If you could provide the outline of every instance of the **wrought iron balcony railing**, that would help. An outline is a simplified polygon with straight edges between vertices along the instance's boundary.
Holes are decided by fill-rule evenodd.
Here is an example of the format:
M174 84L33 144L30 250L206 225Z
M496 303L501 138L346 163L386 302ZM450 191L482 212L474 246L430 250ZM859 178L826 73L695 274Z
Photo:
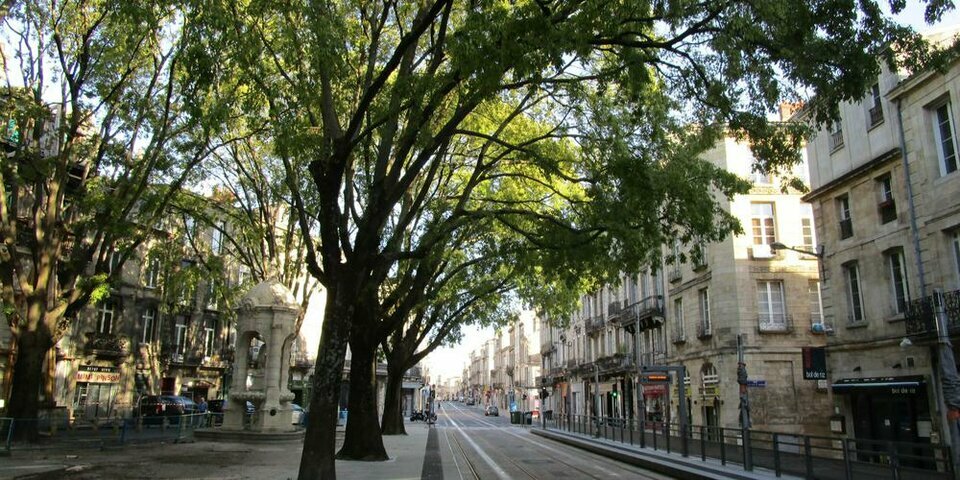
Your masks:
M905 333L910 335L937 334L935 295L914 300L908 303L904 316ZM946 317L946 323L947 333L960 331L960 289L942 293L942 302Z
M119 357L129 355L129 342L127 338L111 333L85 332L86 341L84 347L87 352L102 357Z

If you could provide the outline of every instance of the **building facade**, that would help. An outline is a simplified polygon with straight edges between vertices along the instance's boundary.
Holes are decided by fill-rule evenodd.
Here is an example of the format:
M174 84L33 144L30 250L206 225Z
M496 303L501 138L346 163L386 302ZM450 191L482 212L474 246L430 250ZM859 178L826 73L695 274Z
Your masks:
M884 70L861 101L840 105L840 121L819 131L806 147L811 169L811 191L805 198L812 203L824 250L824 316L835 325L835 335L828 338L828 363L832 394L832 411L836 432L860 438L936 443L944 438L946 416L940 401L938 352L934 297L944 299L949 335L956 345L960 316L960 177L958 170L957 116L960 93L960 64L955 59L944 72L922 72L912 75ZM934 32L934 36L949 38L954 32Z
M678 422L680 382L684 382L688 420L694 424L733 427L739 426L738 337L742 342L749 377L753 428L792 433L823 434L828 429L822 413L830 409L826 383L802 379L802 347L824 346L829 326L823 322L812 210L801 201L799 192L782 193L778 178L752 173L753 158L747 146L730 138L703 155L705 160L754 181L754 189L722 205L743 224L746 234L708 245L673 245L664 259L686 252L693 262L658 265L636 275L622 275L617 285L608 285L582 298L580 310L566 319L541 318L541 346L548 411L619 418ZM686 376L673 375L669 384L642 382L641 367L685 366ZM781 246L789 246L809 254L786 250Z

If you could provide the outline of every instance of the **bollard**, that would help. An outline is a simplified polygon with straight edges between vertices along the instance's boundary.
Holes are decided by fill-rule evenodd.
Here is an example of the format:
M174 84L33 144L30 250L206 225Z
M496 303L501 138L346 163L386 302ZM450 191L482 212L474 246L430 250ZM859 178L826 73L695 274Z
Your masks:
M166 432L169 426L169 421L167 417L163 417L161 421L161 432Z
M645 419L640 419L639 424L640 444L641 448L645 448L646 447L645 436Z
M726 458L725 443L726 445L725 438L725 430L720 426L720 434L719 443L720 449L721 465L726 465Z
M706 429L710 427L700 426L700 438L701 460L706 462L706 437L704 433Z
M772 438L773 445L773 449L774 471L777 478L781 477L781 470L779 450L779 437L777 433L773 433L773 440Z
M749 429L743 428L741 433L743 456L743 460L744 470L749 471L753 470L752 458L751 445L751 441Z
M812 455L811 441L809 436L805 436L804 439L805 463L806 473L806 478L810 479L814 478L813 462Z
M892 441L888 442L888 447L890 454L890 464L892 475L893 480L900 480L899 458L896 447Z
M125 444L127 429L127 424L126 420L122 420L121 430L120 437L120 445L124 445Z

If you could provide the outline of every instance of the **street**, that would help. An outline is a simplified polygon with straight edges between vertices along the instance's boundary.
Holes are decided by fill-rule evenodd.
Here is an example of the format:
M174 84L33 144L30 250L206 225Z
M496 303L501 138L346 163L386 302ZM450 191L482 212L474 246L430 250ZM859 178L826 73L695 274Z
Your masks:
M497 417L484 417L482 405L470 406L457 402L442 402L435 430L439 444L443 467L443 476L433 476L426 462L422 478L497 479L602 478L661 479L672 478L667 476L632 466L578 449L532 436L527 428L520 428L510 424L508 411ZM428 439L428 455L432 440Z

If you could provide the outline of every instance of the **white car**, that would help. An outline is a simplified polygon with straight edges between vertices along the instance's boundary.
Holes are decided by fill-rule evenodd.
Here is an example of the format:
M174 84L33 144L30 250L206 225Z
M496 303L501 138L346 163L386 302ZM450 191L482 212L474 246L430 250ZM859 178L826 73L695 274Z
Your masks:
M291 404L291 423L294 425L300 425L304 418L304 409L300 406L296 404Z

